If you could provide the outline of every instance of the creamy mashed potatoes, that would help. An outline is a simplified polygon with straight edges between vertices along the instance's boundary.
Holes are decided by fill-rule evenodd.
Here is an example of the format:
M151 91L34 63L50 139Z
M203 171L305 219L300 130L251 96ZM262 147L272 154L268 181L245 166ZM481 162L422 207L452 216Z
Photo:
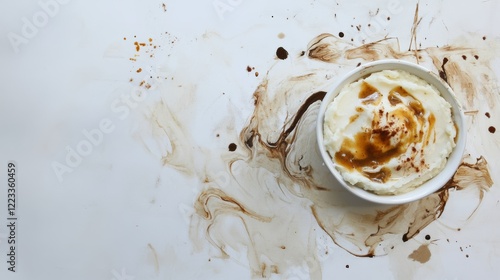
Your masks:
M452 118L451 105L443 99L437 89L421 79L405 71L393 70L383 70L345 86L327 108L324 121L324 143L328 152L342 176L347 182L377 194L386 195L405 193L417 187L437 174L443 169L448 157L455 146L456 128Z

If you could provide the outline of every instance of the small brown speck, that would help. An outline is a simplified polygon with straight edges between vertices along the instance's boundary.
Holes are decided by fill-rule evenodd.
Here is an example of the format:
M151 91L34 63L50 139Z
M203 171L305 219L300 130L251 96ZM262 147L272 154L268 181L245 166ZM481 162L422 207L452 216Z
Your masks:
M305 55L305 51L302 51L300 54L300 56L304 56Z
M259 72L255 72L255 77L258 77L259 76Z
M126 36L125 38L124 36L123 40L127 40Z
M344 33L343 32L339 32L339 37L342 38L344 37Z
M390 20L392 19L389 17L387 17L388 22Z
M165 13L167 11L167 7L165 3L162 3L162 7Z
M425 238L426 240L430 240L431 238L431 236L430 235L426 235Z
M228 147L228 149L230 152L234 152L237 148L237 145L235 143L231 143Z
M347 265L344 267L348 268L351 266Z
M467 56L466 55L462 55L463 60L466 60L467 58Z
M357 64L357 67L361 66L361 62Z
M130 78L129 82L133 82L133 78Z
M284 60L288 57L288 51L282 47L279 47L276 52L276 55L279 59Z
M139 68L139 70L138 68L136 72L138 73L142 72L142 68Z
M474 57L477 61L479 58L479 56L478 55L474 55Z
M220 134L216 134L216 137L219 138L220 136Z
M485 40L486 40L486 36L483 36L482 39Z
M154 40L151 38L149 38L149 42L152 42Z
M283 250L287 249L286 248L286 246L281 246L280 248Z
M251 70L253 69L249 66L247 66L246 70L249 72L253 71Z
M466 254L466 258L469 258L469 256L470 255Z
M493 134L496 132L496 128L492 126L491 125L488 129L489 132Z
M281 39L285 38L285 34L281 32L281 33L278 34L278 38Z
M491 116L489 112L486 112L485 115L487 118L490 118Z

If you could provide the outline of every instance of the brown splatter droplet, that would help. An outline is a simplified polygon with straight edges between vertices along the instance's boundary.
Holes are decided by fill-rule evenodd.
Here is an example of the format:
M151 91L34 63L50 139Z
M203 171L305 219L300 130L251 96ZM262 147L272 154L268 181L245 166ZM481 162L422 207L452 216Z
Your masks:
M426 240L430 240L431 238L431 236L430 235L426 235L425 238Z
M479 56L478 55L474 55L474 57L477 61L479 58Z
M486 36L483 36L482 39L485 40L486 40Z
M136 70L137 73L141 73L142 72L142 68L140 68Z
M278 38L281 39L285 38L285 34L281 32L281 33L278 34Z
M485 115L487 118L490 118L491 116L489 112L486 112Z
M492 126L490 126L488 130L490 133L494 134L496 132L496 128Z
M349 268L351 266L347 265L346 264L346 268Z
M344 33L343 32L339 32L339 37L342 38L344 37Z
M235 143L231 143L228 147L228 148L230 152L234 152L237 148L237 145Z
M466 55L462 55L463 60L466 60L467 58L467 56Z
M246 70L249 72L253 71L251 70L253 69L249 66L247 66Z
M282 47L279 47L276 52L276 55L279 59L284 60L288 57L288 51Z
M281 246L281 249L285 250L286 248L286 246Z
M389 17L387 17L388 22L390 20L392 19Z
M124 36L123 40L127 40L126 36L125 38Z
M430 260L431 256L431 253L427 245L421 245L418 249L412 252L413 253L409 255L409 259L422 263L426 263Z

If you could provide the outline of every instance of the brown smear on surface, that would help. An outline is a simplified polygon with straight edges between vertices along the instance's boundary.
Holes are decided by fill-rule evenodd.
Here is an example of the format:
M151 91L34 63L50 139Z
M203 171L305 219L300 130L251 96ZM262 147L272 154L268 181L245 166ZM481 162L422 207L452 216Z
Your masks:
M414 261L416 261L423 264L428 262L429 261L431 257L431 253L429 249L428 245L421 245L421 246L410 254L408 258Z
M253 95L255 109L247 124L240 132L243 154L234 156L226 161L233 184L216 187L234 190L233 185L242 191L231 194L227 193L215 195L213 190L202 192L196 204L197 215L193 216L193 224L198 224L200 218L205 220L203 228L212 230L204 235L206 239L226 256L225 246L231 246L221 237L216 241L212 240L214 233L227 234L217 221L231 215L239 217L244 224L245 234L238 237L239 243L247 244L250 253L249 262L254 275L260 276L273 274L268 263L264 272L261 261L255 261L255 255L264 255L277 267L277 271L285 271L299 259L309 256L317 257L307 238L298 239L295 235L288 233L276 240L277 231L285 218L280 216L282 207L294 209L293 202L281 204L291 198L308 200L310 204L308 209L316 224L340 247L355 256L370 257L389 254L394 247L413 238L425 228L439 218L446 209L450 189L456 193L466 189L478 189L478 207L485 193L493 184L484 158L480 158L475 162L462 164L453 178L440 190L418 201L398 206L372 205L355 198L335 185L334 180L324 167L318 154L310 151L316 150L315 121L320 103L333 81L325 77L337 76L356 67L360 60L364 62L385 58L394 58L416 61L413 51L400 51L397 40L390 38L361 46L349 48L330 34L321 34L310 42L306 55L297 59L309 60L311 66L295 76L269 71ZM428 67L436 66L435 70L442 66L443 58L448 57L447 69L448 83L460 93L459 89L463 87L471 88L471 92L466 92L467 99L474 98L473 93L489 84L485 77L494 77L487 67L479 69L485 74L467 77L471 72L471 66L461 58L463 54L471 55L472 49L447 47L420 50L420 63ZM284 263L282 254L271 248L277 248L281 253L281 246L286 246L289 263ZM264 183L263 175L254 175L260 178L256 181L246 173L262 174L258 169L269 173ZM263 235L269 231L268 241L252 239L256 235ZM320 269L314 269L309 278L320 279ZM237 199L251 203L244 207L236 203ZM263 211L264 216L250 211L251 209ZM217 203L207 203L210 196ZM283 238L294 244L283 244ZM302 249L296 249L296 244L303 244ZM343 65L342 70L338 70L338 65ZM305 228L300 223L294 226ZM295 224L288 219L289 226ZM485 91L485 95L494 93Z
M160 265L159 264L158 255L155 248L149 243L148 242L148 247L151 252L153 256L153 261L155 269L155 273L159 274L159 269Z
M388 206L371 204L356 198L339 186L326 168L316 150L316 117L321 102L338 77L355 68L357 64L385 58L394 58L417 62L415 51L401 51L397 38L389 38L359 46L347 44L330 34L320 34L307 45L305 55L293 59L297 66L291 75L288 64L278 60L276 65L262 76L262 81L253 94L253 111L244 127L238 130L238 139L231 140L235 145L208 159L206 165L212 165L214 158L221 161L218 173L206 167L197 169L192 152L193 144L180 121L167 104L159 103L153 107L150 117L153 134L159 142L170 142L173 151L161 153L162 164L178 169L187 175L196 176L204 186L193 205L195 212L190 217L190 235L198 252L208 243L217 250L221 258L231 258L231 251L245 252L253 277L264 277L284 273L291 267L306 265L308 279L322 279L316 236L326 233L334 243L354 256L370 257L390 254L393 248L413 238L442 215L450 199L464 198L476 200L478 208L493 183L484 157L462 163L454 176L443 188L421 200L399 206ZM446 46L441 48L426 48L418 51L419 63L437 73L445 67L447 80L466 110L473 110L479 96L493 102L496 92L495 76L488 64L488 53L481 53L482 61L463 60L462 55L473 57L479 50L463 47ZM215 180L218 174L223 174L224 180ZM204 155L200 154L197 161L201 161ZM462 190L477 190L468 193ZM237 147L234 152L227 151ZM449 60L443 65L444 58Z
M193 225L199 224L199 218L203 219L204 237L227 257L227 252L223 249L233 244L222 237L227 234L226 229L218 224L230 216L236 216L243 224L244 232L234 242L248 246L250 265L254 275L267 277L276 271L283 272L299 260L312 256L314 264L317 257L309 237L298 238L294 233L280 231L284 220L288 226L304 229L303 223L295 224L282 209L295 209L294 202L283 203L291 198L308 200L311 206L302 210L313 218L313 222L327 234L335 244L355 256L368 257L390 254L392 248L411 239L440 217L446 209L450 190L455 190L455 195L466 189L477 189L478 207L486 192L493 184L484 158L480 158L475 162L462 164L453 178L440 190L419 201L397 206L372 205L354 198L334 184L334 180L324 167L318 154L313 152L316 148L315 127L316 116L320 103L333 81L325 77L337 76L356 67L357 63L386 58L395 58L415 61L413 51L401 52L396 39L387 39L357 47L347 47L330 34L321 34L310 43L305 56L297 58L310 61L311 67L294 76L270 71L254 93L254 110L247 124L240 132L241 153L225 161L233 184L215 187L233 191L217 195L212 190L202 192L196 204L197 215L193 216ZM471 55L474 49L446 47L420 50L420 63L437 71L442 66L444 57L448 58L446 69L448 83L460 94L463 86L472 90L464 95L472 102L476 92L488 85L487 77L494 77L487 67L478 69L484 74L472 76L472 66L462 59L462 55ZM309 269L313 272L308 276L313 279L321 278L321 269ZM259 255L265 255L271 263L264 264L255 258ZM283 256L281 246L286 246L287 256ZM273 176L264 176L259 170L264 170ZM244 201L248 203L244 207L235 201ZM231 186L237 186L242 191L236 192ZM337 65L343 65L342 71L337 70ZM246 173L255 173L256 179ZM262 240L254 239L262 234ZM486 91L485 96L494 92ZM285 263L283 257L291 262ZM270 269L275 264L276 270ZM219 234L217 240L212 238ZM283 244L285 238L289 243Z

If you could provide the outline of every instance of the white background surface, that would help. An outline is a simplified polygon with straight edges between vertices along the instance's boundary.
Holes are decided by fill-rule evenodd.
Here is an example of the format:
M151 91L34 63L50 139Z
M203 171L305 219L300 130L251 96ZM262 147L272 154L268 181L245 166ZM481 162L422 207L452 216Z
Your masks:
M180 125L190 134L192 147L203 147L214 152L226 150L253 111L252 94L266 72L276 61L274 54L278 46L285 46L290 54L298 54L314 36L326 32L336 35L341 32L355 44L379 40L387 36L399 38L402 50L408 48L416 1L400 1L401 12L380 24L369 12L388 9L389 1L219 1L233 3L232 10L219 14L211 1L89 1L72 0L65 4L16 51L9 40L9 33L22 34L23 18L30 20L43 9L36 1L4 1L0 13L0 166L12 159L18 163L17 238L17 273L9 272L5 261L0 262L0 279L251 279L244 251L236 252L228 260L217 258L207 243L203 252L195 252L189 233L191 208L203 183L161 163L161 151L148 151L141 142L143 107L161 98L155 92L127 116L113 110L112 104L124 92L128 92L151 70L167 78L165 84L169 92L162 97L192 115ZM432 247L433 258L423 265L407 259L395 260L387 257L357 258L334 245L325 234L317 234L332 252L322 263L323 279L356 279L424 279L494 279L499 276L500 246L499 192L495 184L476 213L459 232L447 228L439 221L430 226L433 238L448 238L453 241ZM469 38L487 36L490 41L499 40L499 1L421 1L418 40L422 48L464 42ZM96 129L104 118L110 119L115 127L71 173L65 173L60 182L52 167L54 161L64 163L69 147L73 149L84 139L82 131ZM469 149L480 154L487 151L494 182L498 182L499 137L483 141L478 135ZM4 260L7 251L6 206L6 184L0 183L0 260ZM227 108L233 109L235 133L220 141L210 139L227 117ZM150 38L159 46L151 59L144 53L134 62L129 59L135 55L134 39L145 43ZM374 34L360 34L351 25L377 22L382 28ZM297 268L295 273L272 274L272 279L306 279L310 276ZM193 148L193 164L199 166L204 158ZM425 237L419 234L409 249L410 254ZM245 70L248 64L261 74L258 78ZM6 168L0 168L0 182L6 181ZM488 125L499 125L498 119L493 118ZM189 92L195 92L191 99L184 99ZM467 247L468 258L459 249ZM500 71L497 59L492 66ZM278 38L278 33L285 33L285 39ZM140 66L145 73L135 73Z

